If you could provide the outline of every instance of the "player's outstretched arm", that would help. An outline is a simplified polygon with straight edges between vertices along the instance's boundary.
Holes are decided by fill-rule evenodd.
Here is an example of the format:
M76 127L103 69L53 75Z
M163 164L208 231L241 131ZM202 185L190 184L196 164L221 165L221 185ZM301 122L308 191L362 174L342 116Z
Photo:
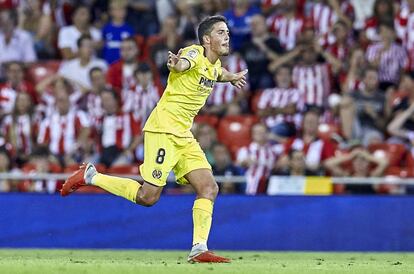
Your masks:
M246 84L246 77L248 70L246 69L240 72L236 73L231 73L224 68L222 68L222 73L219 77L218 81L221 82L229 82L234 86L240 89Z
M191 64L190 63L187 59L181 58L180 58L182 51L182 49L181 48L177 54L175 54L170 51L168 53L168 58L167 65L168 69L172 72L182 72L190 68Z

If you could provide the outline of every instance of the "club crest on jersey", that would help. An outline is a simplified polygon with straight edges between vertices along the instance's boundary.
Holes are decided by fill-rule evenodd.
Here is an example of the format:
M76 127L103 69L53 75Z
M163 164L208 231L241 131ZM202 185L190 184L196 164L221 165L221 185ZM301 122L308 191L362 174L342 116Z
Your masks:
M162 171L158 170L154 169L156 170L153 170L152 174L153 178L158 179L160 179L162 176Z
M188 51L187 56L193 59L196 59L194 58L198 55L198 51L194 49L190 49L192 50Z

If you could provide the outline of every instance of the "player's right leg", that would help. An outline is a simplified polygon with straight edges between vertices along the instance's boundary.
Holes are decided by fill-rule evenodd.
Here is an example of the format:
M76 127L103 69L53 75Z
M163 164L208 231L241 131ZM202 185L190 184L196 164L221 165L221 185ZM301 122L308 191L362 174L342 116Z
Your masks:
M62 188L61 193L62 196L66 196L75 191L80 187L86 185L92 185L97 186L115 195L120 196L140 205L147 206L152 206L158 201L163 188L144 182L142 185L138 182L128 178L112 176L103 174L97 172L95 167L90 163L81 165L80 169L70 176L65 182Z

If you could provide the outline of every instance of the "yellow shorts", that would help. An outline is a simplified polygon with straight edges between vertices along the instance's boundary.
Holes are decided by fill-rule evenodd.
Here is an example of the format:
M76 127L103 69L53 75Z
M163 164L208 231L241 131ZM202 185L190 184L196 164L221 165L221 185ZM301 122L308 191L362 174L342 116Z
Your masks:
M144 163L140 167L140 173L144 180L147 182L160 187L165 186L167 178L172 169L179 184L186 184L189 182L183 177L188 173L196 169L207 168L211 170L211 167L206 158L206 157L199 144L194 138L179 138L172 134L149 132L145 131L144 134Z

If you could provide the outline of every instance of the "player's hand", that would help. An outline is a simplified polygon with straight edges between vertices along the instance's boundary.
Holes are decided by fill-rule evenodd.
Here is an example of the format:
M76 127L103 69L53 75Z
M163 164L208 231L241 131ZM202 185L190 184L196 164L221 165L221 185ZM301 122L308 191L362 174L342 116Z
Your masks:
M177 54L175 54L170 51L168 51L168 57L167 66L170 70L174 68L180 59L180 56L182 52L182 49L180 49Z
M232 79L231 84L237 88L241 89L242 88L246 85L246 77L248 70L246 69L242 71L234 74L233 81Z

